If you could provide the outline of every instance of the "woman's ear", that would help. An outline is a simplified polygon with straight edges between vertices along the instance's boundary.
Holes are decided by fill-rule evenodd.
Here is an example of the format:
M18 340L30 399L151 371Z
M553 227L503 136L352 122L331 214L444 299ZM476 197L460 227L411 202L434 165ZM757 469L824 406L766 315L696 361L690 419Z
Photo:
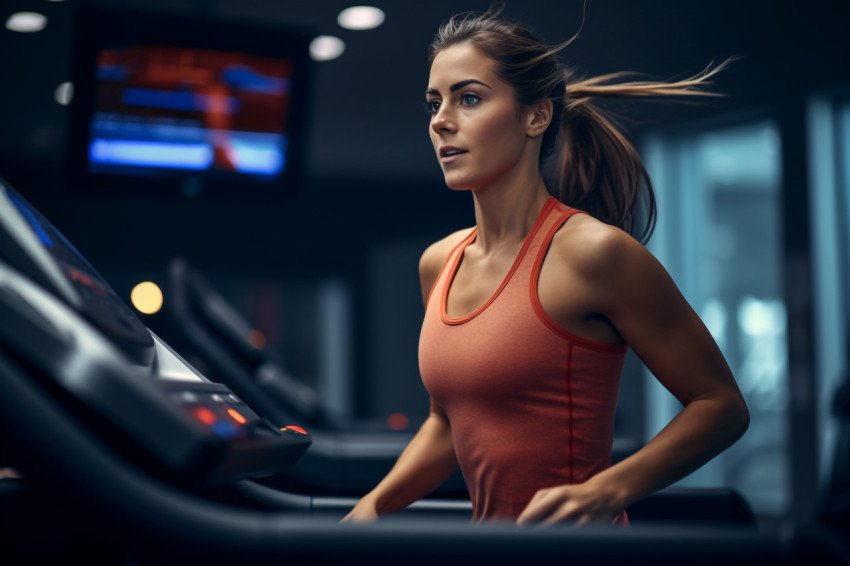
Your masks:
M548 127L551 121L553 113L553 104L551 99L546 99L529 106L530 112L528 126L526 133L530 137L536 137L543 134Z

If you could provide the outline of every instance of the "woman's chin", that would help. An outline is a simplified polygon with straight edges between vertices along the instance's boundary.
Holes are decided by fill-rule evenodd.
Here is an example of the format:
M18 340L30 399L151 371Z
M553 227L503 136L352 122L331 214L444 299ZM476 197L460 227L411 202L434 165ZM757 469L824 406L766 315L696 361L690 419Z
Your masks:
M444 174L444 182L448 188L454 191L469 191L473 189L473 186L469 183L453 177Z

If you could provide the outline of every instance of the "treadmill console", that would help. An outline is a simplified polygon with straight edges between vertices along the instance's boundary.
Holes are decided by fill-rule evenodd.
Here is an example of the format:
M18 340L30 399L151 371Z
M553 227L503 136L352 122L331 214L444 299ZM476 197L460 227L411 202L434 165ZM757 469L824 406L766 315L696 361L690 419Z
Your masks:
M272 423L255 412L223 384L211 382L151 332L69 242L36 209L6 183L0 180L0 354L28 368L28 375L91 425L95 433L133 457L147 459L152 468L196 482L216 483L273 473L293 464L310 445L312 437L301 428L284 423Z

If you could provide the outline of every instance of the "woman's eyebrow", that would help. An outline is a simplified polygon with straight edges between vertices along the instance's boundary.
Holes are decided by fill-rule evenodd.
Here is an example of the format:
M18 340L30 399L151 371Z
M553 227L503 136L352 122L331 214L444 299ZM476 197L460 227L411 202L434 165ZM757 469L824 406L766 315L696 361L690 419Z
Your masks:
M454 92L462 88L471 84L478 84L483 86L487 88L492 88L484 82L476 79L465 79L467 80L460 81L454 84L449 87L450 92ZM438 95L440 94L438 90L434 88L428 88L426 91L426 95Z

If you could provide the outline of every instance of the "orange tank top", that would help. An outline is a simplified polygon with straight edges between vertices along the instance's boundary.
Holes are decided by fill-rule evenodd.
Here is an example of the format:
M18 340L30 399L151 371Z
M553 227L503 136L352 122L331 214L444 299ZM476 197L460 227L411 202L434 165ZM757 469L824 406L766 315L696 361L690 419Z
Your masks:
M455 451L473 506L473 520L515 520L539 489L584 481L610 465L615 413L621 372L628 346L596 342L578 336L561 327L542 309L536 289L543 258L555 233L569 217L578 212L549 197L505 279L490 299L475 311L461 318L449 318L446 306L450 286L466 247L476 239L475 227L453 248L430 292L420 338L419 357L421 376L430 395L445 411L450 422Z

